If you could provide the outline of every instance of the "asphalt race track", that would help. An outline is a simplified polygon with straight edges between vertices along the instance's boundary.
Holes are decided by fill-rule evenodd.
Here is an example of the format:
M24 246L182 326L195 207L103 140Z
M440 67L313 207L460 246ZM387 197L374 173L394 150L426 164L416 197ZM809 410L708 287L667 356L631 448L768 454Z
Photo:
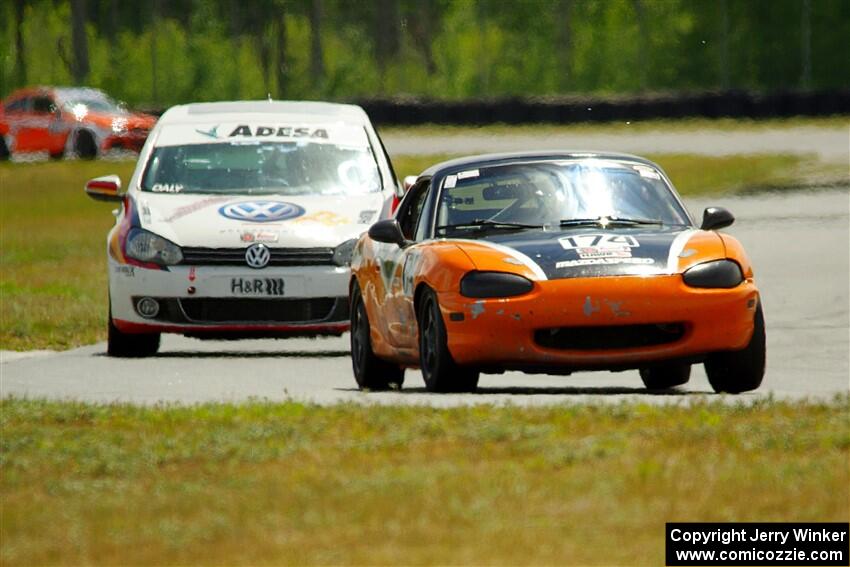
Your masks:
M696 134L691 131L660 130L640 131L631 136L628 131L607 133L578 131L553 131L543 128L499 136L485 130L479 133L465 129L457 133L451 130L412 135L405 132L389 132L382 136L390 155L461 154L492 153L544 149L570 149L596 151L615 151L644 155L656 153L691 153L715 156L761 153L817 154L821 159L846 163L848 156L848 131L846 127L833 127L788 126L729 131L719 128L703 128Z
M211 342L166 335L159 357L140 360L115 359L105 356L105 343L59 353L2 353L0 387L2 395L74 399L103 402L120 401L136 403L230 401L257 398L275 400L294 399L325 404L343 401L420 404L443 406L476 403L544 404L565 401L614 401L637 398L651 403L677 402L712 393L701 366L696 367L687 386L667 392L646 392L636 371L583 373L563 377L512 373L482 377L478 394L440 395L426 393L419 371L408 371L403 392L361 393L356 389L348 355L348 337L315 340ZM702 209L709 204L729 207L739 220L728 230L742 240L753 260L765 307L768 339L768 370L762 387L754 393L723 397L728 400L751 399L772 395L776 398L828 398L848 390L850 345L850 249L850 201L847 189L815 191L687 201L692 212L700 219Z

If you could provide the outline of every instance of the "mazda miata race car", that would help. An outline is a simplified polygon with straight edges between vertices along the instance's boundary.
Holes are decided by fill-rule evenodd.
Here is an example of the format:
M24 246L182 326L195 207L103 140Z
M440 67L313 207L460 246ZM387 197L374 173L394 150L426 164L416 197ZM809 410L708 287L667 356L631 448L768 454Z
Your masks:
M736 393L758 388L765 369L765 331L760 297L745 250L735 238L716 231L734 222L726 209L708 207L698 228L662 170L648 160L626 155L577 153L528 153L472 157L438 164L422 173L399 205L394 218L375 223L354 247L350 287L352 364L356 380L366 390L401 386L405 367L420 367L429 391L470 391L476 389L480 373L498 373L507 370L568 374L576 370L638 370L647 388L669 388L688 382L692 363L703 363L714 391Z
M349 328L348 300L349 258L357 238L375 221L389 216L390 205L400 189L380 140L362 108L347 105L264 101L192 104L169 109L155 126L141 153L127 192L121 194L117 175L90 180L85 189L92 198L121 202L116 223L107 238L110 307L108 353L115 356L147 356L157 352L161 333L178 333L201 338L283 337L297 335L339 335Z

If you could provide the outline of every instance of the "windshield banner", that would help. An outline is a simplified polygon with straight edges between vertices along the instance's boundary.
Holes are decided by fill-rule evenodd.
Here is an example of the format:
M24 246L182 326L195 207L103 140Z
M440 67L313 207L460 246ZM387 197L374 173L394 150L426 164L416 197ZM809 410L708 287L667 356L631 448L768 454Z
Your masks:
M272 142L293 142L327 144L346 147L365 148L369 145L365 130L359 126L339 124L321 124L279 123L272 121L247 120L240 122L228 122L205 124L177 124L164 126L157 140L157 146L174 146L205 143L249 143Z

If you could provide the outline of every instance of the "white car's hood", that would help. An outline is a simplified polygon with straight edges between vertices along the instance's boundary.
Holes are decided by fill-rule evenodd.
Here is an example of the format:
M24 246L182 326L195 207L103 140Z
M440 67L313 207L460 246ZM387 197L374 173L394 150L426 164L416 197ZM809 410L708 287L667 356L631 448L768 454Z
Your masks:
M135 194L140 226L185 247L233 248L244 247L253 242L262 242L271 247L301 248L320 247L334 247L347 240L358 237L377 221L384 204L385 194L379 193L350 196L220 195L161 194L144 192Z

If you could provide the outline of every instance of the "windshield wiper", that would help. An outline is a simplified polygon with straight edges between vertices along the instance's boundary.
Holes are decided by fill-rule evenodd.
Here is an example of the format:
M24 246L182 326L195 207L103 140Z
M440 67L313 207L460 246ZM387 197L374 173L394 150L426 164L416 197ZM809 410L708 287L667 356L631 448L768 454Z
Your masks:
M476 219L470 222L437 226L434 230L441 231L456 229L479 228L483 227L490 228L521 229L535 229L542 228L542 225L528 224L503 221L496 221L488 219Z
M566 219L562 219L559 224L563 227L589 225L624 226L659 225L664 225L663 221L659 220L612 217L601 216L594 218Z

